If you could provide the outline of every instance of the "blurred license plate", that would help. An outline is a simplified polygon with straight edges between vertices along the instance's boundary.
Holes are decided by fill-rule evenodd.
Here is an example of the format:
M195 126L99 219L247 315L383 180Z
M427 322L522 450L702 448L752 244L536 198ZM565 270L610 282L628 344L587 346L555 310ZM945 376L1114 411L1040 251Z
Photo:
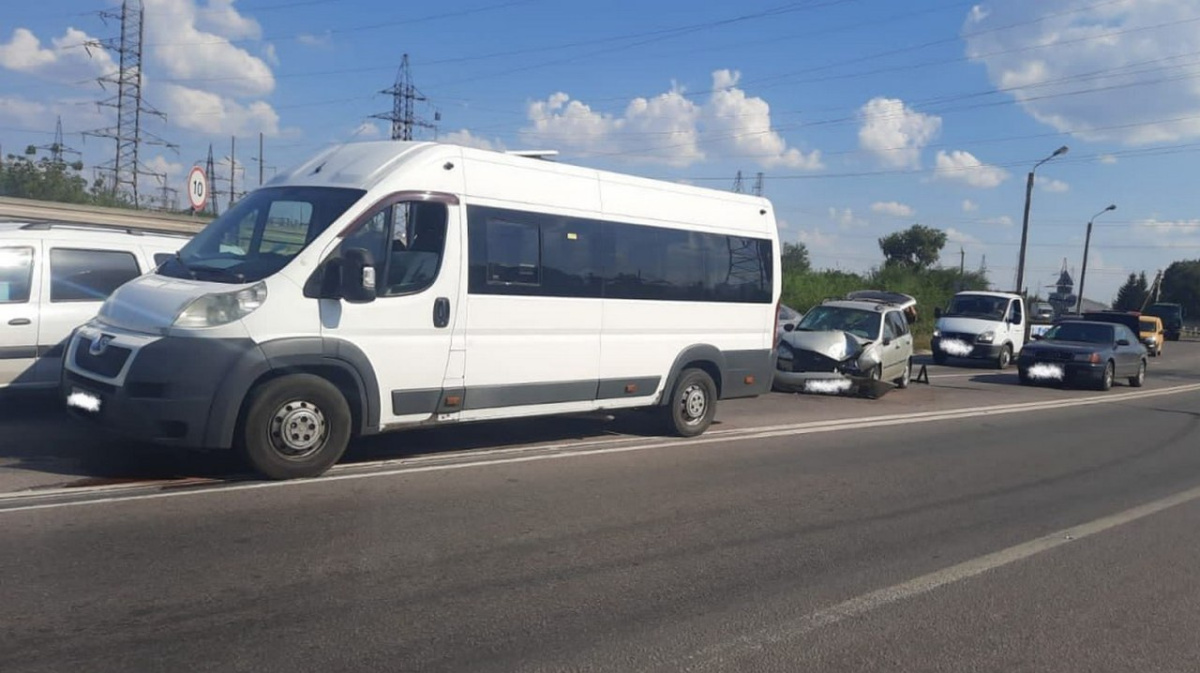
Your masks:
M99 396L93 393L77 388L73 388L71 393L67 399L66 405L94 413L99 412L101 405L101 400Z

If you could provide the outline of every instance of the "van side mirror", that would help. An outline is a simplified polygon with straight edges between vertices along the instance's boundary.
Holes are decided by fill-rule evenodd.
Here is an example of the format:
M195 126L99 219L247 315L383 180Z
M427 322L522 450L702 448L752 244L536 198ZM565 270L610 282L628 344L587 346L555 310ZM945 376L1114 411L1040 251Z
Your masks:
M794 331L795 327L795 325L791 323L786 323L784 326L784 331L789 332L790 332Z
M341 273L341 293L343 298L350 303L368 303L376 300L376 274L373 257L369 251L361 248L352 248L345 251L342 256Z
M934 315L936 319L940 319L943 315L942 310L940 307L935 307L934 310Z
M1118 346L1127 346L1131 345L1129 340L1125 339L1121 338L1123 339L1118 339L1118 341L1116 342Z

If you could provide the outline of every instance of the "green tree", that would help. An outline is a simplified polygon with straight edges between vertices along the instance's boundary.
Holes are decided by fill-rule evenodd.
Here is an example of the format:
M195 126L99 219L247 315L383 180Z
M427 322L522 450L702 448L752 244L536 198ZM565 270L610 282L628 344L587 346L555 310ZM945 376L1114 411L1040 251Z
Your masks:
M1113 309L1120 311L1135 311L1140 309L1145 300L1148 293L1148 282L1144 271L1139 274L1131 273L1126 281L1119 289L1116 297L1113 302Z
M782 268L785 274L796 272L801 273L808 272L811 268L809 253L805 244L801 242L785 242L781 253L782 263Z
M919 270L927 269L937 262L941 250L947 242L947 236L943 231L915 224L907 230L894 233L879 239L879 245L885 258L885 266L902 266Z
M1194 260L1173 262L1164 273L1162 284L1161 301L1181 304L1188 318L1200 315L1200 259Z

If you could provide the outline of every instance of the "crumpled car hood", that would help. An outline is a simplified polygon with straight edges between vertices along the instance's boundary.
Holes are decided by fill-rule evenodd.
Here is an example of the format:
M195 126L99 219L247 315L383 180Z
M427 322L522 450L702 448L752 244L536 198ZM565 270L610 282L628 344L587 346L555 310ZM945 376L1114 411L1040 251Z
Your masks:
M822 331L797 331L784 333L781 339L795 350L810 351L838 361L846 360L860 352L867 341L855 335L836 330Z

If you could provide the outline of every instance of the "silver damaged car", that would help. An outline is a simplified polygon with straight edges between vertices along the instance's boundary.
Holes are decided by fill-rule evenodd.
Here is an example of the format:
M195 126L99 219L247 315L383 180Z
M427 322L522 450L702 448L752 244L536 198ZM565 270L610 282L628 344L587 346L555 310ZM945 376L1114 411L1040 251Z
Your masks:
M899 293L866 290L851 293L843 300L828 300L810 310L796 326L782 335L778 345L774 388L779 391L836 394L859 394L875 398L894 387L907 388L912 376L913 339L910 325L916 318L916 300L911 296Z

